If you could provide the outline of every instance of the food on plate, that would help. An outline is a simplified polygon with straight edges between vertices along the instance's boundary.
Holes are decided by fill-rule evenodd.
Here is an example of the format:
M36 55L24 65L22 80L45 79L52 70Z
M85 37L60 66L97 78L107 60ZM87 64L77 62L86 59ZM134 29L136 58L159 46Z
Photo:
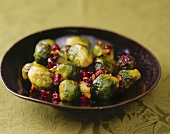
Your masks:
M65 101L67 102L76 101L78 98L80 93L80 89L78 88L80 88L77 82L72 80L65 80L61 82L59 86L59 90L60 98L61 101Z
M55 74L61 74L62 78L65 79L76 80L78 78L79 74L79 70L78 66L73 63L74 62L68 61L64 63L59 65L56 69Z
M120 55L118 59L114 58L116 57L114 53L116 51L110 43L99 41L95 44L91 44L89 40L85 38L78 36L73 36L66 39L66 44L63 46L61 46L52 39L43 39L38 42L35 46L35 51L33 54L34 59L31 63L27 63L23 66L21 71L23 80L27 80L31 83L30 92L30 96L41 100L51 102L56 104L62 102L80 102L80 104L88 104L92 102L100 101L102 102L111 101L117 93L119 91L123 92L129 88L141 78L141 73L136 67L136 61L134 57L130 54L126 54Z
M78 67L83 68L88 67L91 63L92 65L93 59L93 53L91 49L83 45L78 44L74 44L76 45L73 45L69 48L68 52L68 56L69 60L75 63Z
M140 72L136 69L132 70L120 70L117 76L118 77L120 82L121 82L121 86L122 86L126 89L130 87L134 82L141 78L141 76Z
M91 92L93 97L104 101L111 99L116 92L116 91L119 86L119 79L109 74L102 74L100 75L94 80L92 85Z
M36 62L40 64L44 64L43 65L47 62L47 60L50 55L50 53L55 43L52 39L44 39L40 41L36 44L34 55L33 55Z
M44 88L44 89L51 88L52 86L53 81L52 80L50 71L45 67L43 65L39 64L33 64L30 68L28 72L28 77L30 81L36 89L39 89L37 90Z
M107 71L106 72L109 74L112 74L115 69L116 69L114 65L115 61L108 58L108 56L102 55L98 57L95 57L94 60L94 66L95 70L103 69Z
M80 44L86 46L86 47L90 47L90 43L88 39L78 36L75 36L71 37L66 40L66 44L67 46L71 46L76 44Z

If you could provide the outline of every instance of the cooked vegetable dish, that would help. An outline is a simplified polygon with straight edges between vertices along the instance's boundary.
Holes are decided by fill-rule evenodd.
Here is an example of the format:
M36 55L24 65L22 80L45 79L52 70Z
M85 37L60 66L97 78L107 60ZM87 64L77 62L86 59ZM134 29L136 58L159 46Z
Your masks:
M142 77L139 71L136 67L136 62L133 56L128 54L120 55L118 59L115 59L115 51L113 47L110 43L99 41L95 44L91 44L89 40L80 36L71 36L73 37L67 38L65 46L60 47L60 44L58 44L52 39L45 39L41 40L35 44L35 50L33 55L34 59L31 63L26 63L22 68L22 77L24 81L28 81L32 85L29 90L30 96L41 100L51 102L57 104L61 102L79 102L83 104L92 102L101 101L111 101L118 92L123 92L127 90L137 81Z

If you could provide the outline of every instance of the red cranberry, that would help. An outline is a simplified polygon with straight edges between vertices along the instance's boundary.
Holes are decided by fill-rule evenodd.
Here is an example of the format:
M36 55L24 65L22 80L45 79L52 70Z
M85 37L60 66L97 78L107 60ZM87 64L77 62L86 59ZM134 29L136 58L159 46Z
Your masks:
M93 75L93 71L90 67L87 72L87 73L89 76Z
M56 74L54 78L53 83L54 85L58 85L61 84L59 83L63 81L62 80L61 74Z
M89 74L85 71L81 71L80 74L82 77L87 77L88 75Z
M85 79L84 82L85 82L87 87L91 87L92 83L92 79L90 77L89 79Z
M52 101L59 101L60 99L59 94L55 92L52 94Z
M60 48L58 44L56 44L53 46L53 50L60 50Z
M112 46L108 44L109 45L106 45L102 48L107 49L112 49Z
M54 61L52 60L54 60L51 56L49 59L48 57L48 61L47 59L48 63L47 68L52 68L54 65Z
M57 52L49 55L51 56L50 57L54 58L52 59L57 59L58 57L58 53Z
M100 69L95 72L95 77L97 77L101 74L106 74L106 70L102 69Z
M83 92L82 95L80 97L81 102L84 103L88 102L88 98L84 96Z
M40 90L40 95L39 99L45 101L49 101L50 103L51 99L51 92L48 90L44 91L46 90Z
M121 80L119 83L119 88L122 93L124 90L125 90L123 84L123 82Z

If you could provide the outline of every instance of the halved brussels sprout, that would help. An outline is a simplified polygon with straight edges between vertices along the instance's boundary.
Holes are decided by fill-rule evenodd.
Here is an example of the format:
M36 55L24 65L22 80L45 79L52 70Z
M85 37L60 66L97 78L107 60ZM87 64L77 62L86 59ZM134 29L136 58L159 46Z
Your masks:
M28 72L28 77L30 81L37 89L42 89L40 88L47 89L52 87L53 81L50 75L51 75L51 74L47 68L39 64L33 64Z
M65 80L61 82L59 86L59 90L60 100L63 101L69 102L76 101L79 97L80 93L80 89L78 83L76 81L70 80Z
M23 66L22 71L22 76L24 80L25 78L25 81L28 77L28 72L33 64L34 63L27 63Z
M78 44L74 44L76 45L71 46L68 51L68 56L70 60L71 61L75 63L78 67L83 68L88 67L91 63L92 65L93 59L93 53L91 49L85 46Z
M106 56L102 55L100 56L95 58L94 61L94 66L95 70L103 69L107 71L106 72L109 74L112 74L113 72L116 68L114 66L115 61L113 60L112 60Z
M76 80L79 75L80 70L77 65L76 65L72 62L70 61L68 61L64 63L59 65L56 70L55 73L56 74L61 74L63 79L69 79Z
M140 72L136 69L132 70L123 70L119 71L118 76L119 80L122 81L123 86L126 90L128 88L135 82L139 79L141 78L141 76ZM119 77L120 76L122 77Z
M85 96L89 99L91 98L90 87L87 87L86 83L84 81L80 81L79 87L80 85L80 90L84 95Z
M94 80L92 85L91 92L92 96L93 96L97 99L106 101L110 99L115 93L117 89L119 86L119 79L115 77L108 74L102 74L100 75Z
M88 39L82 37L76 36L75 36L68 38L66 41L66 45L71 46L76 44L80 44L85 46L90 47L90 43Z
M47 62L48 57L49 59L50 53L52 51L52 47L56 44L55 43L53 40L49 39L46 39L39 41L36 46L35 49L35 51L33 55L36 62L40 64L45 65Z

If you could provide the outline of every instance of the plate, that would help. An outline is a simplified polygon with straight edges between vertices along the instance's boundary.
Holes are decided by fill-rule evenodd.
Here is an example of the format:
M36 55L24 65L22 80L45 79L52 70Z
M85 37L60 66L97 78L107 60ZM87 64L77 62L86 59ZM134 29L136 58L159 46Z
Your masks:
M49 105L59 108L79 110L94 110L114 108L118 107L136 100L146 95L158 84L161 74L161 68L159 63L155 56L147 49L138 43L128 38L113 32L99 29L92 28L78 27L63 27L59 28L51 29L35 33L24 38L19 41L12 46L5 54L1 63L1 77L4 84L7 89L13 94L24 99ZM48 102L43 101L33 98L29 98L29 91L30 87L26 83L21 80L21 70L24 64L33 61L33 55L36 43L41 39L50 38L54 39L60 46L64 45L67 38L74 35L80 36L88 38L91 43L95 44L98 40L108 42L113 45L113 47L115 50L115 56L126 53L134 56L137 62L137 67L141 73L142 78L127 90L125 92L115 95L114 100L109 102L91 103L91 105L85 105L83 106L77 103L63 103L55 104Z

